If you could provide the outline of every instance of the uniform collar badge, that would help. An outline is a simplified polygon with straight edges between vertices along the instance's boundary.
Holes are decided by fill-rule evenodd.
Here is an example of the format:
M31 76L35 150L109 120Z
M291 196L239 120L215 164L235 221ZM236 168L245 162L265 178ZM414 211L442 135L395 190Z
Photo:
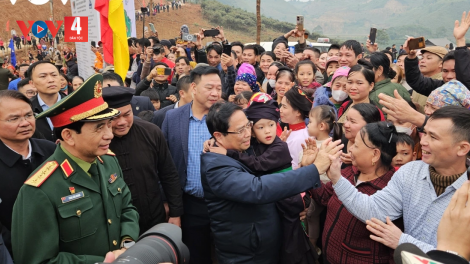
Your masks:
M108 181L110 184L114 182L117 178L117 174L115 173L113 174L112 174L108 180Z

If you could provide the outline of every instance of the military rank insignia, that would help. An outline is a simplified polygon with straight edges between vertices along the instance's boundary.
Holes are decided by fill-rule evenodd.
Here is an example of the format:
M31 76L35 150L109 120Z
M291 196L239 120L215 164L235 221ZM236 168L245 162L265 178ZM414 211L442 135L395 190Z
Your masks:
M112 174L108 180L108 181L110 184L114 182L117 178L117 174L115 173L113 174Z
M72 194L61 198L62 203L67 203L84 197L84 195L83 191L81 192Z
M61 167L63 171L67 178L74 172L74 170L71 165L67 159L65 159L65 161L61 163L60 167Z
M48 162L44 164L41 168L36 171L37 172L30 177L29 177L25 184L37 187L41 186L44 181L56 170L59 165L56 161L48 161Z

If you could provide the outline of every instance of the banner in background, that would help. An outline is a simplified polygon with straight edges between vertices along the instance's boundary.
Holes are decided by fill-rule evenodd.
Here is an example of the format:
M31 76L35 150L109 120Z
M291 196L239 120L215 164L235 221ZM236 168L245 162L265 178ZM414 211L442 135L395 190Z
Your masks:
M92 67L94 64L96 56L91 50L91 41L98 43L100 40L100 27L99 12L94 9L95 0L72 0L71 3L72 12L72 16L88 16L88 42L75 42L76 49L78 68L80 76L86 79L95 73Z
M123 0L124 4L125 16L127 31L127 37L136 37L136 28L135 11L134 0Z

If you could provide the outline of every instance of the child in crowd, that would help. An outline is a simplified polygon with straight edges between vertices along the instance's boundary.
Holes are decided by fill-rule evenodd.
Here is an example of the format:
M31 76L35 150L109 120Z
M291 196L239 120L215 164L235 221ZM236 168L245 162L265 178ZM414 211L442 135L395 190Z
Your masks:
M233 150L226 150L220 147L212 146L214 142L206 141L204 145L204 151L210 151L229 156L239 161L249 168L256 175L265 177L269 177L269 174L283 172L292 170L291 161L287 144L281 140L276 135L277 122L280 116L277 102L271 98L268 94L262 93L255 93L250 100L249 105L245 112L249 120L253 122L251 148L244 152L240 152ZM302 263L311 264L315 263L316 254L310 244L307 236L302 227L299 215L309 204L305 205L302 194L298 194L277 202L276 205L279 212L283 235L280 259L280 263Z
M155 110L159 110L161 105L159 95L157 91L153 89L147 89L141 93L141 96L145 96L149 97L155 109Z
M246 109L248 106L249 101L252 96L253 96L253 92L249 91L244 91L235 96L234 100L233 104L234 103L240 106L244 109Z
M317 88L321 87L321 84L315 81L315 77L316 67L312 61L308 60L304 60L296 64L294 72L295 72L297 80L298 86L300 88L306 93L309 98L313 98L313 96Z
M316 148L318 150L323 142L333 134L334 139L340 139L342 135L342 130L340 125L336 123L337 117L333 107L325 105L319 105L311 110L309 114L309 124L307 125L309 136L315 138ZM324 209L324 206L318 204L312 199L308 208L307 217L309 238L312 245L316 246L317 241L320 235L320 215ZM307 166L313 162L305 159L302 152L300 155L300 166ZM325 172L324 174L320 175L320 180L325 184L330 181ZM321 251L316 247L318 255ZM314 141L310 137L307 141ZM305 145L302 145L304 149L305 151Z
M343 66L336 70L333 75L331 79L332 81L327 83L322 87L316 90L314 97L313 107L320 105L328 105L334 107L335 113L341 106L344 101L348 98L348 94L346 92L347 77L350 69L349 67Z
M414 146L415 146L413 139L408 134L404 133L398 133L398 137L396 146L397 150L397 155L393 158L392 162L392 166L397 170L402 166L409 162L416 160L417 156L417 154L414 150Z

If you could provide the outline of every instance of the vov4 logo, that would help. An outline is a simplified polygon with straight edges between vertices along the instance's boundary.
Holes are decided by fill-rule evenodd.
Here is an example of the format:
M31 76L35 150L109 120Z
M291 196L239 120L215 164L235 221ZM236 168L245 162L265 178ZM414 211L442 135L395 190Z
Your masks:
M29 26L26 26L25 21L16 21L20 29L25 36L32 32L33 35L38 38L42 38L46 36L49 30L54 39L63 23L65 20L64 27L64 42L88 42L88 17L68 16L70 17L64 17L64 21L55 21L57 24L57 28L53 21L28 21Z

